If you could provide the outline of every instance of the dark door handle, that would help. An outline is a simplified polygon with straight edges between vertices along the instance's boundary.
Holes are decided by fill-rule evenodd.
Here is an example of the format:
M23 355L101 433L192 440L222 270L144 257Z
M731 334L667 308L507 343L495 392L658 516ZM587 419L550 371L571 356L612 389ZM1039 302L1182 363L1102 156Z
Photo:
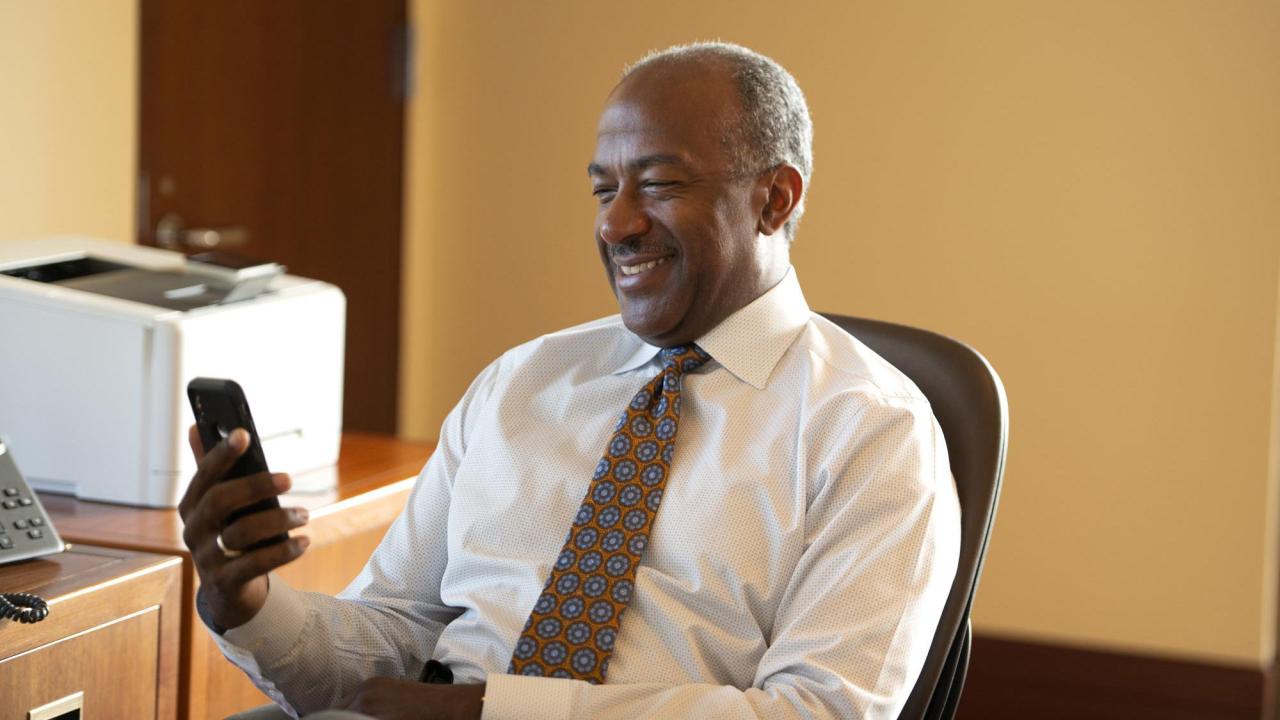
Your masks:
M185 228L183 219L176 213L168 213L158 221L155 233L156 242L159 247L182 251L202 251L233 248L247 244L250 236L248 229L242 226L235 226L219 228Z

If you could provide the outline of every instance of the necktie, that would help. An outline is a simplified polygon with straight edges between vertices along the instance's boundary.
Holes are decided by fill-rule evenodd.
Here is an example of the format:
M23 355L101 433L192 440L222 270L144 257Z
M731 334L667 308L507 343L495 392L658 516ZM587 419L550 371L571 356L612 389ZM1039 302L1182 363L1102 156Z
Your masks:
M680 395L682 375L702 365L711 357L692 344L662 349L663 371L635 395L617 424L552 571L516 645L508 672L525 675L581 679L594 684L603 683L623 612L631 598L635 578L669 473L680 413Z

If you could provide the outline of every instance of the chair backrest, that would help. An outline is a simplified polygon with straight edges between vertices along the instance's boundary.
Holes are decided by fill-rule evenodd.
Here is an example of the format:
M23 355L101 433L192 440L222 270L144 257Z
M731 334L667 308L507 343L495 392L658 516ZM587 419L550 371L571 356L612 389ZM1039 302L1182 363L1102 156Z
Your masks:
M1000 378L982 355L963 343L932 332L886 322L829 314L824 315L850 333L909 377L928 399L946 440L961 509L961 545L956 576L923 669L900 718L949 718L954 714L967 668L970 643L969 614L994 518L1004 470L1008 428L1007 400Z

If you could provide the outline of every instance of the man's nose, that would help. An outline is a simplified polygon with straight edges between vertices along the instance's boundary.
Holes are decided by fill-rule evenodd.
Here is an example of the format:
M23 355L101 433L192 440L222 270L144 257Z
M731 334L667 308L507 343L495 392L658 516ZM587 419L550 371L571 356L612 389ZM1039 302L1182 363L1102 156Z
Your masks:
M619 192L604 210L600 220L599 232L602 240L611 245L624 244L644 235L649 230L651 223L643 207L631 193Z

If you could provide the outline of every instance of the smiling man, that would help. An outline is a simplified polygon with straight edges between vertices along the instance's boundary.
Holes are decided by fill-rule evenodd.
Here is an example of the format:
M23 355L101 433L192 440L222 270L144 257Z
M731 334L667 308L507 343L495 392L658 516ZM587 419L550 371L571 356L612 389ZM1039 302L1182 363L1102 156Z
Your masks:
M302 539L253 550L256 541L303 525L306 517L287 508L221 524L234 507L279 493L287 480L264 476L218 483L245 443L241 432L203 458L181 510L201 578L200 611L226 654L279 703L299 714L337 706L379 718L600 718L896 717L921 668L955 571L959 513L943 440L927 402L910 381L853 338L809 310L788 257L811 171L811 124L796 81L773 61L742 47L717 43L680 47L650 56L628 71L606 102L588 172L598 206L594 238L621 314L538 338L503 355L479 376L442 427L439 445L402 513L359 577L337 598L296 591L268 572L305 551Z
M728 59L706 60L695 68L677 56L656 57L632 72L613 92L599 122L596 156L588 169L600 207L596 223L596 240L627 329L659 348L694 341L781 281L789 268L786 222L797 211L811 167L810 126L798 88L792 84L795 132L803 136L793 157L761 157L765 140L744 126L741 92Z

